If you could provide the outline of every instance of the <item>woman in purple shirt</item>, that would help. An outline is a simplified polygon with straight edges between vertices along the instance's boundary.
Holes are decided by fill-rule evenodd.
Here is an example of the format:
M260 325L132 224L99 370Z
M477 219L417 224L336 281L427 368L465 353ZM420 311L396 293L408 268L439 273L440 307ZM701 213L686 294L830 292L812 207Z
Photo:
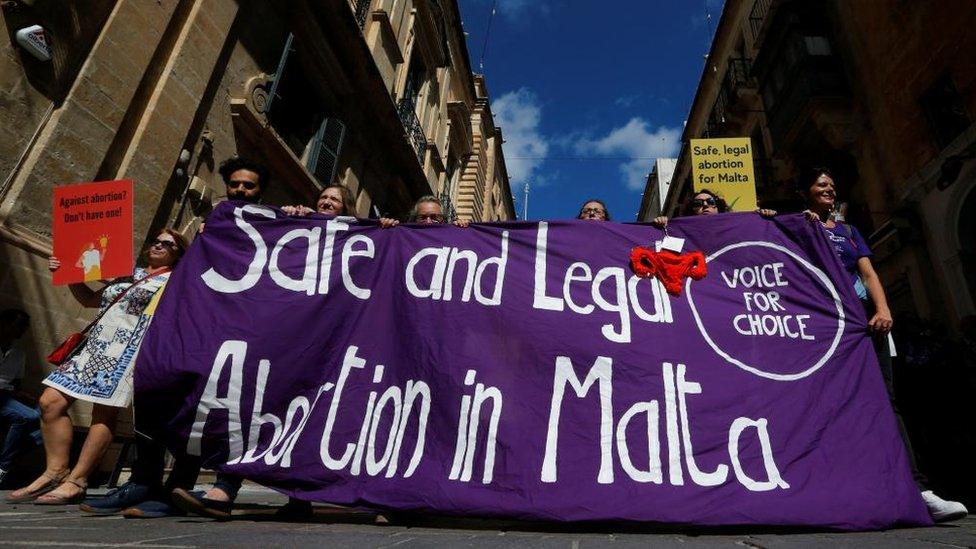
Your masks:
M933 520L943 522L960 519L967 515L967 509L961 503L944 500L933 493L927 486L928 480L918 469L908 434L896 403L893 385L891 356L887 336L893 324L892 318L883 287L871 261L872 253L866 242L857 229L845 223L835 221L832 216L836 200L836 188L833 176L829 169L819 167L811 170L800 181L799 193L806 199L808 209L804 212L809 219L822 227L849 275L857 293L869 316L868 327L874 334L874 346L900 433L907 450L912 473Z
M857 229L850 225L836 222L832 217L836 199L836 186L831 172L825 168L814 168L801 184L808 206L806 213L813 220L819 221L850 277L858 296L872 314L867 326L876 334L885 334L890 331L893 321L883 287L871 261L873 254L866 242Z

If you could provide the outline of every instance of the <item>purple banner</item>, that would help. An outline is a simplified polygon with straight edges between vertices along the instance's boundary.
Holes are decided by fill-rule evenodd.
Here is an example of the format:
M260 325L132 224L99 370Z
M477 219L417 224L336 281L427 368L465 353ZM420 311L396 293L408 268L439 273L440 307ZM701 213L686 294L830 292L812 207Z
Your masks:
M173 274L141 350L136 371L137 413L156 418L171 450L202 456L207 466L240 475L302 499L454 514L561 520L629 520L710 525L756 524L868 529L931 523L908 468L859 301L821 229L794 215L767 220L751 213L676 219L669 226L670 236L686 238L680 260L698 250L707 257L707 276L682 281L680 297L668 294L659 279L634 277L629 261L636 245L656 251L663 232L649 226L576 221L381 228L372 223L345 218L289 218L274 208L224 202L209 218L206 228Z

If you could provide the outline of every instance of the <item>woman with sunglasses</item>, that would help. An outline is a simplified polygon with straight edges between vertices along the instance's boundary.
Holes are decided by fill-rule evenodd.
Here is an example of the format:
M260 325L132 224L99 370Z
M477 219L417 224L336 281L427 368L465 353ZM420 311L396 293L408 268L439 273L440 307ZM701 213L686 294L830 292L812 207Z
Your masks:
M685 204L682 213L683 216L701 215L714 215L720 213L725 213L729 211L728 205L725 200L715 193L707 189L702 189L690 200Z
M133 391L133 367L142 339L151 320L155 302L174 267L187 248L187 240L173 229L163 229L143 253L148 266L136 268L132 278L120 279L95 292L82 283L68 285L73 297L85 307L101 308L100 316L74 354L43 381L47 386L39 400L41 411L41 427L46 454L46 471L30 485L10 493L6 498L9 503L33 502L44 505L62 505L81 502L85 496L88 476L94 471L114 436L118 412L131 403ZM69 469L69 454L71 447L73 426L67 410L77 399L92 403L91 425L76 465ZM49 260L49 269L53 272L61 268L61 261L52 255Z
M684 204L681 210L681 216L712 215L729 212L729 208L725 200L716 193L707 189L702 189ZM662 228L666 226L669 220L668 216L659 216L652 221L652 224ZM758 209L756 212L765 217L773 217L778 213L774 210L766 209Z

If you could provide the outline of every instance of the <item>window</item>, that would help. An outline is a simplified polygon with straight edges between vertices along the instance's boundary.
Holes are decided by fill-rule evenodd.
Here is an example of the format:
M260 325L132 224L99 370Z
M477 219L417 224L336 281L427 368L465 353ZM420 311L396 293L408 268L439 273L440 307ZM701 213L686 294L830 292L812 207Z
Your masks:
M965 108L962 100L950 76L946 74L938 79L919 99L922 111L927 120L936 142L940 149L944 148L970 126L972 122Z
M412 56L404 91L402 96L404 100L409 100L415 108L419 102L419 97L424 84L427 79L427 71L422 59L416 52Z
M421 99L421 93L427 78L427 71L420 57L416 53L412 56L403 94L398 104L398 112L402 123L410 141L417 155L419 163L423 166L427 147L427 140L417 112Z
M323 186L333 183L346 131L346 125L331 113L316 92L313 84L308 79L302 65L302 52L294 43L293 35L289 35L282 53L270 92L266 114L271 127Z

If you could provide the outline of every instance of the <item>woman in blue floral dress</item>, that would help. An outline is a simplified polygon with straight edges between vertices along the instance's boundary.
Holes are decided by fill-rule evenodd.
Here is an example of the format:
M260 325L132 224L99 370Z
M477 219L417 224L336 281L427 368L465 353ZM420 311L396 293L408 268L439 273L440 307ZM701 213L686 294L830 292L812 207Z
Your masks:
M187 240L176 231L164 228L146 250L147 268L136 268L131 279L120 279L98 291L93 291L84 284L73 284L69 286L74 297L84 306L102 308L102 315L88 333L85 341L77 352L44 380L47 387L39 399L47 466L44 474L29 485L7 496L7 502L23 502L32 501L36 504L59 505L79 502L84 498L88 476L97 466L103 454L113 439L118 412L131 404L133 391L133 368L140 345L169 274L187 247ZM91 425L76 466L69 470L69 457L73 428L68 409L76 399L93 403ZM49 263L52 271L60 269L61 261L52 256Z

